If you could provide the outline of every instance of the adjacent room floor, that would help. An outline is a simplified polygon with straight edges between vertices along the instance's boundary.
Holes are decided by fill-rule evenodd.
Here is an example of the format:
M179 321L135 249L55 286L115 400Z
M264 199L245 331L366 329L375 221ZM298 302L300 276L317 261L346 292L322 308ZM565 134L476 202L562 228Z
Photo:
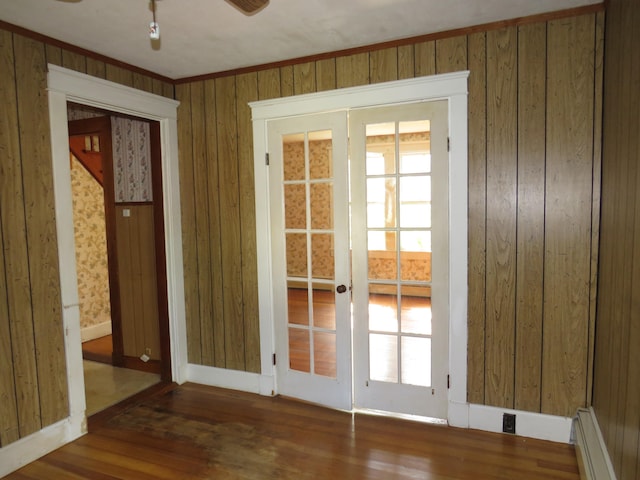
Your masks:
M115 367L111 365L112 351L112 337L110 335L85 342L82 346L86 401L88 417L160 382L160 375L129 369Z
M159 382L160 375L129 369L115 367L102 363L84 360L83 364L84 370L86 405L87 417L101 411Z

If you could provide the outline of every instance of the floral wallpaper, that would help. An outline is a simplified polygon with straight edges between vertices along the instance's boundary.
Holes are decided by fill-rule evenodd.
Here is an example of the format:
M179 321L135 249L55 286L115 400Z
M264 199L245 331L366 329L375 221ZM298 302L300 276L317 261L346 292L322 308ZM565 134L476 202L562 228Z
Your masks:
M315 230L333 230L333 199L332 164L332 140L315 140L309 142L309 175L311 182L309 186L311 210L310 215L311 228ZM304 142L299 142L287 142L283 145L284 173L285 181L303 183L286 183L284 188L285 204L285 228L290 229L307 229L306 210L305 161ZM333 232L315 233L311 235L312 277L317 278L334 279ZM307 276L306 235L298 233L288 233L286 242L287 256L287 270L289 276Z
M131 202L152 202L152 189L149 126L148 122L121 117L111 117L113 144L112 142L113 156L115 197L116 203Z
M71 174L76 257L80 306L80 316L81 328L92 326L111 321L109 290L103 190L101 186L86 170L76 158L71 156Z

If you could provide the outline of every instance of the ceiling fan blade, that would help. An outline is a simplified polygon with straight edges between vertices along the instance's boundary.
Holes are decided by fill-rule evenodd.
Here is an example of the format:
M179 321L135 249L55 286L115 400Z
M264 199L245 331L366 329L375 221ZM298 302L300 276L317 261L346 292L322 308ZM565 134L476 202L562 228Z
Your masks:
M233 4L245 13L249 14L253 13L262 8L270 1L268 0L227 0Z

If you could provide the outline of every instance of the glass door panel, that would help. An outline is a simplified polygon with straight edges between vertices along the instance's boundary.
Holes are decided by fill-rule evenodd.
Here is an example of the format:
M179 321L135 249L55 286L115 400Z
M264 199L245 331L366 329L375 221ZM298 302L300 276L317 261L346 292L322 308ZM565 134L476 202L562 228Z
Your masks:
M300 119L279 120L269 131L269 143L273 160L270 164L271 205L273 233L272 237L274 270L280 272L274 279L274 290L279 300L275 306L276 328L277 371L281 393L342 408L350 408L351 388L345 385L345 379L350 379L350 320L349 293L336 288L338 283L349 284L348 219L348 209L335 209L337 199L346 205L347 191L346 175L334 178L335 162L342 161L346 170L346 135L344 131L336 136L337 128L315 127L329 117L329 124L346 123L343 112L341 115L322 115ZM280 238L284 238L284 250L280 246ZM286 269L279 269L278 265L285 265Z
M351 118L352 178L352 236L354 256L354 337L356 382L355 386L356 404L362 407L436 416L438 410L426 405L447 402L440 376L436 389L433 366L435 334L433 326L432 293L441 287L441 282L434 288L431 259L436 255L438 265L446 261L446 250L433 252L433 237L446 238L448 234L446 186L447 182L446 126L446 102L428 102L424 104L357 111ZM434 395L438 390L438 402L421 402L411 400ZM436 315L442 325L447 323L446 312ZM447 360L440 348L437 352L440 363ZM440 174L437 189L433 180L435 174ZM439 345L447 341L446 335L438 339ZM359 266L366 259L366 269Z

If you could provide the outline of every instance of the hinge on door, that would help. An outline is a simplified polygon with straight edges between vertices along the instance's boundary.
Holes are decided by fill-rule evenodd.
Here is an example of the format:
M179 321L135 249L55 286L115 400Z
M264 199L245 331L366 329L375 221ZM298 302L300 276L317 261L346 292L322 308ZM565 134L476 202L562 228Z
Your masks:
M447 140L447 151L450 152L450 137L448 137Z
M450 376L448 373L447 378L447 389L451 388L450 387Z
M276 356L275 352L272 356L272 360L274 367L276 364Z
M265 165L268 166L270 165L269 153L265 153Z

